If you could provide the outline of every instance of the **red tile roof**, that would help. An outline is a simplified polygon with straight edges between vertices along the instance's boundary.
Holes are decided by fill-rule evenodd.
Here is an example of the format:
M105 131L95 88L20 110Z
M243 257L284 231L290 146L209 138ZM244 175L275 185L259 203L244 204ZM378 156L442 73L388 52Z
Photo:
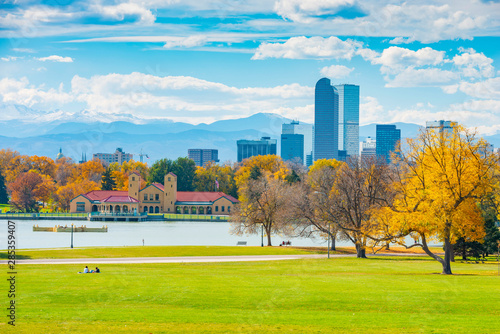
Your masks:
M140 202L136 199L129 196L111 196L101 202L112 203L138 203Z
M163 192L164 190L164 185L159 183L152 183L152 185L157 187L158 188Z
M111 196L128 196L128 191L111 191L95 190L97 191L92 191L82 195L86 197L90 200L93 201L102 201L110 197Z
M235 198L222 192L191 192L177 191L177 201L182 202L213 202L223 197L227 198L230 202L236 203L239 201Z

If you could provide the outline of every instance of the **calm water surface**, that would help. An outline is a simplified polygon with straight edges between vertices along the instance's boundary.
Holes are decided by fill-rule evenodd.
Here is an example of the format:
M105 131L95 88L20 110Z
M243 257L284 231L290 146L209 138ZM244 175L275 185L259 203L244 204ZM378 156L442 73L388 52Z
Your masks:
M146 245L200 245L235 246L238 241L246 241L248 246L261 246L261 235L252 235L238 236L230 234L230 223L224 222L106 222L72 221L27 220L14 220L16 225L16 248L40 248L69 247L71 243L71 233L59 232L32 232L33 224L45 227L52 227L56 225L69 226L73 223L77 226L85 225L89 227L100 227L108 225L108 233L73 233L73 247L100 246L133 246L142 245L143 238ZM323 239L293 238L278 236L272 236L273 245L278 245L283 241L291 240L293 246L326 246L327 242ZM7 220L0 220L0 249L7 249ZM337 246L350 245L350 243L337 242ZM266 237L263 244L267 244Z

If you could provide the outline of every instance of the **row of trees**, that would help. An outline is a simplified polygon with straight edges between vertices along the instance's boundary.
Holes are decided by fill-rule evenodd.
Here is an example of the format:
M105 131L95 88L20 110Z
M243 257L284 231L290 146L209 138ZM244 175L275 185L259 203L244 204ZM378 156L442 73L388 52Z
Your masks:
M220 184L218 190L237 197L235 178L235 167L227 165L221 166L213 164L209 164L203 167L196 167L193 160L186 158L179 158L175 160L163 159L156 161L150 168L145 163L134 161L125 162L121 164L113 163L106 167L97 160L76 164L69 158L62 158L55 161L48 157L30 156L25 156L8 149L1 149L0 154L0 204L11 204L11 210L26 212L36 212L42 209L49 211L69 211L70 201L78 195L94 190L119 190L126 191L128 187L128 176L135 171L141 175L143 187L154 182L163 183L165 174L172 172L177 175L178 191L217 191L216 183Z
M451 274L451 262L455 252L470 248L472 243L482 244L483 255L494 252L500 239L498 228L494 227L499 205L499 156L490 151L486 142L474 133L457 125L451 132L423 131L417 139L408 141L408 149L393 156L395 162L389 165L375 159L350 158L345 164L332 160L317 160L308 172L292 169L275 156L261 156L248 159L235 175L241 203L234 215L233 232L237 233L258 232L262 227L266 232L270 246L272 233L307 236L314 234L349 240L355 244L358 257L365 257L366 248L380 249L394 242L409 248L420 247L431 257L441 263L444 274ZM429 245L432 241L443 243L444 256L438 256Z

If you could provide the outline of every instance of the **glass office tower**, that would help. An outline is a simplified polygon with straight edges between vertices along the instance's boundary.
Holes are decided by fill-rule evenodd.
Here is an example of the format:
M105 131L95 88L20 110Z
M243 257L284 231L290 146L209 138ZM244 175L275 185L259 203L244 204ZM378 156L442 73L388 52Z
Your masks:
M339 96L335 88L331 85L330 80L326 78L322 78L316 83L315 92L315 108L314 151L314 160L323 159L338 159L338 142L339 138L338 129L338 116Z
M338 131L339 135L338 144L338 150L345 150L348 157L349 156L354 156L359 155L359 96L360 88L358 85L346 84L334 86L338 93Z
M284 161L291 161L299 163L304 164L304 134L281 134L281 156Z
M237 161L240 162L247 158L254 156L263 155L277 155L277 140L269 137L263 137L259 140L237 140Z
M301 134L304 136L303 143L303 154L304 156L300 158L306 166L310 166L312 158L313 144L313 126L310 124L304 124L297 121L293 121L290 123L286 123L282 124L282 135L289 134ZM308 158L309 156L310 165L307 164Z
M401 133L400 129L396 129L396 125L382 125L376 124L376 153L377 157L385 158L386 162L390 164L391 158L391 152L395 151L398 146L401 139Z

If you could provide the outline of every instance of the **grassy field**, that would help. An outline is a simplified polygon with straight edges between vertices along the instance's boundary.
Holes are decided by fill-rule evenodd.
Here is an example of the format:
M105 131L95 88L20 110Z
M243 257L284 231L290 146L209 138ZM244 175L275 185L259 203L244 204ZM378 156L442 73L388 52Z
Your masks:
M6 204L0 204L0 212L4 213L5 212L10 211L10 205Z
M109 258L132 257L168 257L191 256L222 256L245 255L289 255L304 254L327 253L326 247L318 247L314 248L310 247L303 248L297 247L266 247L244 246L141 246L129 246L125 247L98 247L78 248L34 249L16 250L17 259L42 259L65 258ZM386 252L416 254L423 254L423 251L419 249L406 250L402 248L395 247ZM338 247L336 251L330 252L333 254L355 254L355 247ZM5 259L7 256L6 250L0 251L0 259ZM433 249L435 251L439 253L440 249Z
M5 316L0 325L0 333L65 333L86 332L131 333L323 333L498 333L500 326L500 281L496 264L453 264L454 276L440 276L441 267L437 262L421 258L398 258L381 257L361 260L353 258L319 259L250 263L103 265L101 274L76 274L83 269L81 265L17 265L17 325L15 330L6 325ZM96 267L89 258L89 267Z
M109 258L132 257L167 257L190 256L221 256L244 255L285 255L308 254L320 253L327 250L311 249L312 250L287 247L262 247L246 246L242 247L232 246L131 246L125 247L102 247L46 249L35 249L19 250L15 252L18 259L41 259L64 258ZM0 259L8 257L6 251L0 251Z

